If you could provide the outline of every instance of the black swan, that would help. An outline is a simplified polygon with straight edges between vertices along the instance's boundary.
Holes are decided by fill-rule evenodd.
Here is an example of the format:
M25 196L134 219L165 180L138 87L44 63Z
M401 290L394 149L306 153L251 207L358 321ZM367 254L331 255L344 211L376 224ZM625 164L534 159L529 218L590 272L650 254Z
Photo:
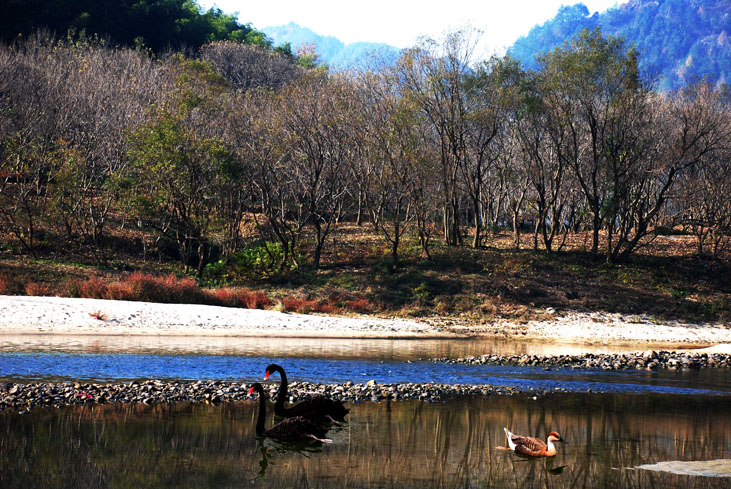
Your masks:
M281 382L275 404L274 411L276 415L285 417L300 416L320 420L328 419L335 420L343 420L345 416L349 413L349 409L345 408L341 401L331 399L320 394L315 395L304 400L290 407L285 407L284 402L287 396L288 390L288 383L286 375L283 368L276 364L271 364L266 369L265 380L274 372L280 373Z
M314 421L300 416L290 418L276 424L266 431L264 427L266 412L266 396L263 388L260 383L254 383L248 392L250 396L255 390L259 396L259 409L256 426L256 435L272 438L281 441L298 441L313 440L324 443L330 443L333 441L325 438L328 429L320 425Z

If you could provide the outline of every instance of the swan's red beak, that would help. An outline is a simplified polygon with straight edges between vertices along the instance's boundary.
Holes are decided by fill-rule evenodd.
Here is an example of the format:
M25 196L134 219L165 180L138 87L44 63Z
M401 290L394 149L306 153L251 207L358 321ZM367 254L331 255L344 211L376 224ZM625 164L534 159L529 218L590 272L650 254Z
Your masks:
M251 395L252 395L254 391L254 387L253 386L249 389L248 394Z
M270 374L270 372L268 369L265 374L265 380L267 380Z

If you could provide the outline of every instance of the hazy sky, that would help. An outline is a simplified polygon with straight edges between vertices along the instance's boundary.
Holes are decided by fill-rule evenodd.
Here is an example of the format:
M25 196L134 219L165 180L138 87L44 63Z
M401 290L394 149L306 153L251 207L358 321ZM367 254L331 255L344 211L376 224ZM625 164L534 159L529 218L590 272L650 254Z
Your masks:
M238 20L242 23L249 23L257 29L285 24L291 21L303 27L307 27L319 34L333 36L347 44L358 41L382 42L401 48L413 46L419 36L425 35L438 39L446 32L469 26L482 30L482 50L501 53L520 36L526 34L532 26L542 23L555 15L561 5L573 5L581 0L371 0L360 2L349 2L345 0L259 0L255 1L239 0L198 0L199 4L206 9L215 5L227 14L239 13ZM602 11L626 0L582 0L590 12Z

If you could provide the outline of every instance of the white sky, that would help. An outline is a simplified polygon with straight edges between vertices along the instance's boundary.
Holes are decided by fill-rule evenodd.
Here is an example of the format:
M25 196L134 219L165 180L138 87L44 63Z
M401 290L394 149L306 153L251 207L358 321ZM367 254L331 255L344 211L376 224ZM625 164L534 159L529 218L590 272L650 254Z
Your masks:
M215 5L227 14L239 13L238 20L242 23L249 23L256 29L286 24L291 21L303 27L309 28L320 35L333 36L347 44L358 41L381 42L400 48L412 47L422 34L439 40L446 32L469 26L483 31L480 50L488 54L496 53L501 54L519 37L526 34L535 24L541 24L555 15L561 5L572 5L580 2L587 6L590 12L602 11L626 0L370 0L363 2L349 2L345 0L259 0L255 1L239 0L197 0L205 10Z

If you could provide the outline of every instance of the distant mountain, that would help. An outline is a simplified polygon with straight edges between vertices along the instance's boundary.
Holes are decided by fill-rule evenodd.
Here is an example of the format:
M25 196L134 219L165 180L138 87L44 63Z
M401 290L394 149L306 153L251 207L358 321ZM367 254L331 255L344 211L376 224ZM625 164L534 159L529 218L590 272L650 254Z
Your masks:
M291 22L286 25L271 27L267 27L262 30L275 45L290 43L292 51L296 53L299 47L313 45L322 60L332 67L341 68L348 68L360 64L373 52L383 53L387 56L397 56L400 50L392 46L383 43L361 42L346 44L332 36L322 36L305 27L301 27L295 23Z
M641 54L640 60L641 68L652 75L660 75L660 89L675 89L697 78L708 75L716 82L731 84L731 2L727 0L630 0L614 8L590 16L587 8L581 3L571 6L562 6L554 18L531 29L528 35L520 38L508 49L508 53L519 60L528 68L536 68L535 54L549 51L569 40L583 29L600 27L603 33L624 37L628 44L634 45Z

